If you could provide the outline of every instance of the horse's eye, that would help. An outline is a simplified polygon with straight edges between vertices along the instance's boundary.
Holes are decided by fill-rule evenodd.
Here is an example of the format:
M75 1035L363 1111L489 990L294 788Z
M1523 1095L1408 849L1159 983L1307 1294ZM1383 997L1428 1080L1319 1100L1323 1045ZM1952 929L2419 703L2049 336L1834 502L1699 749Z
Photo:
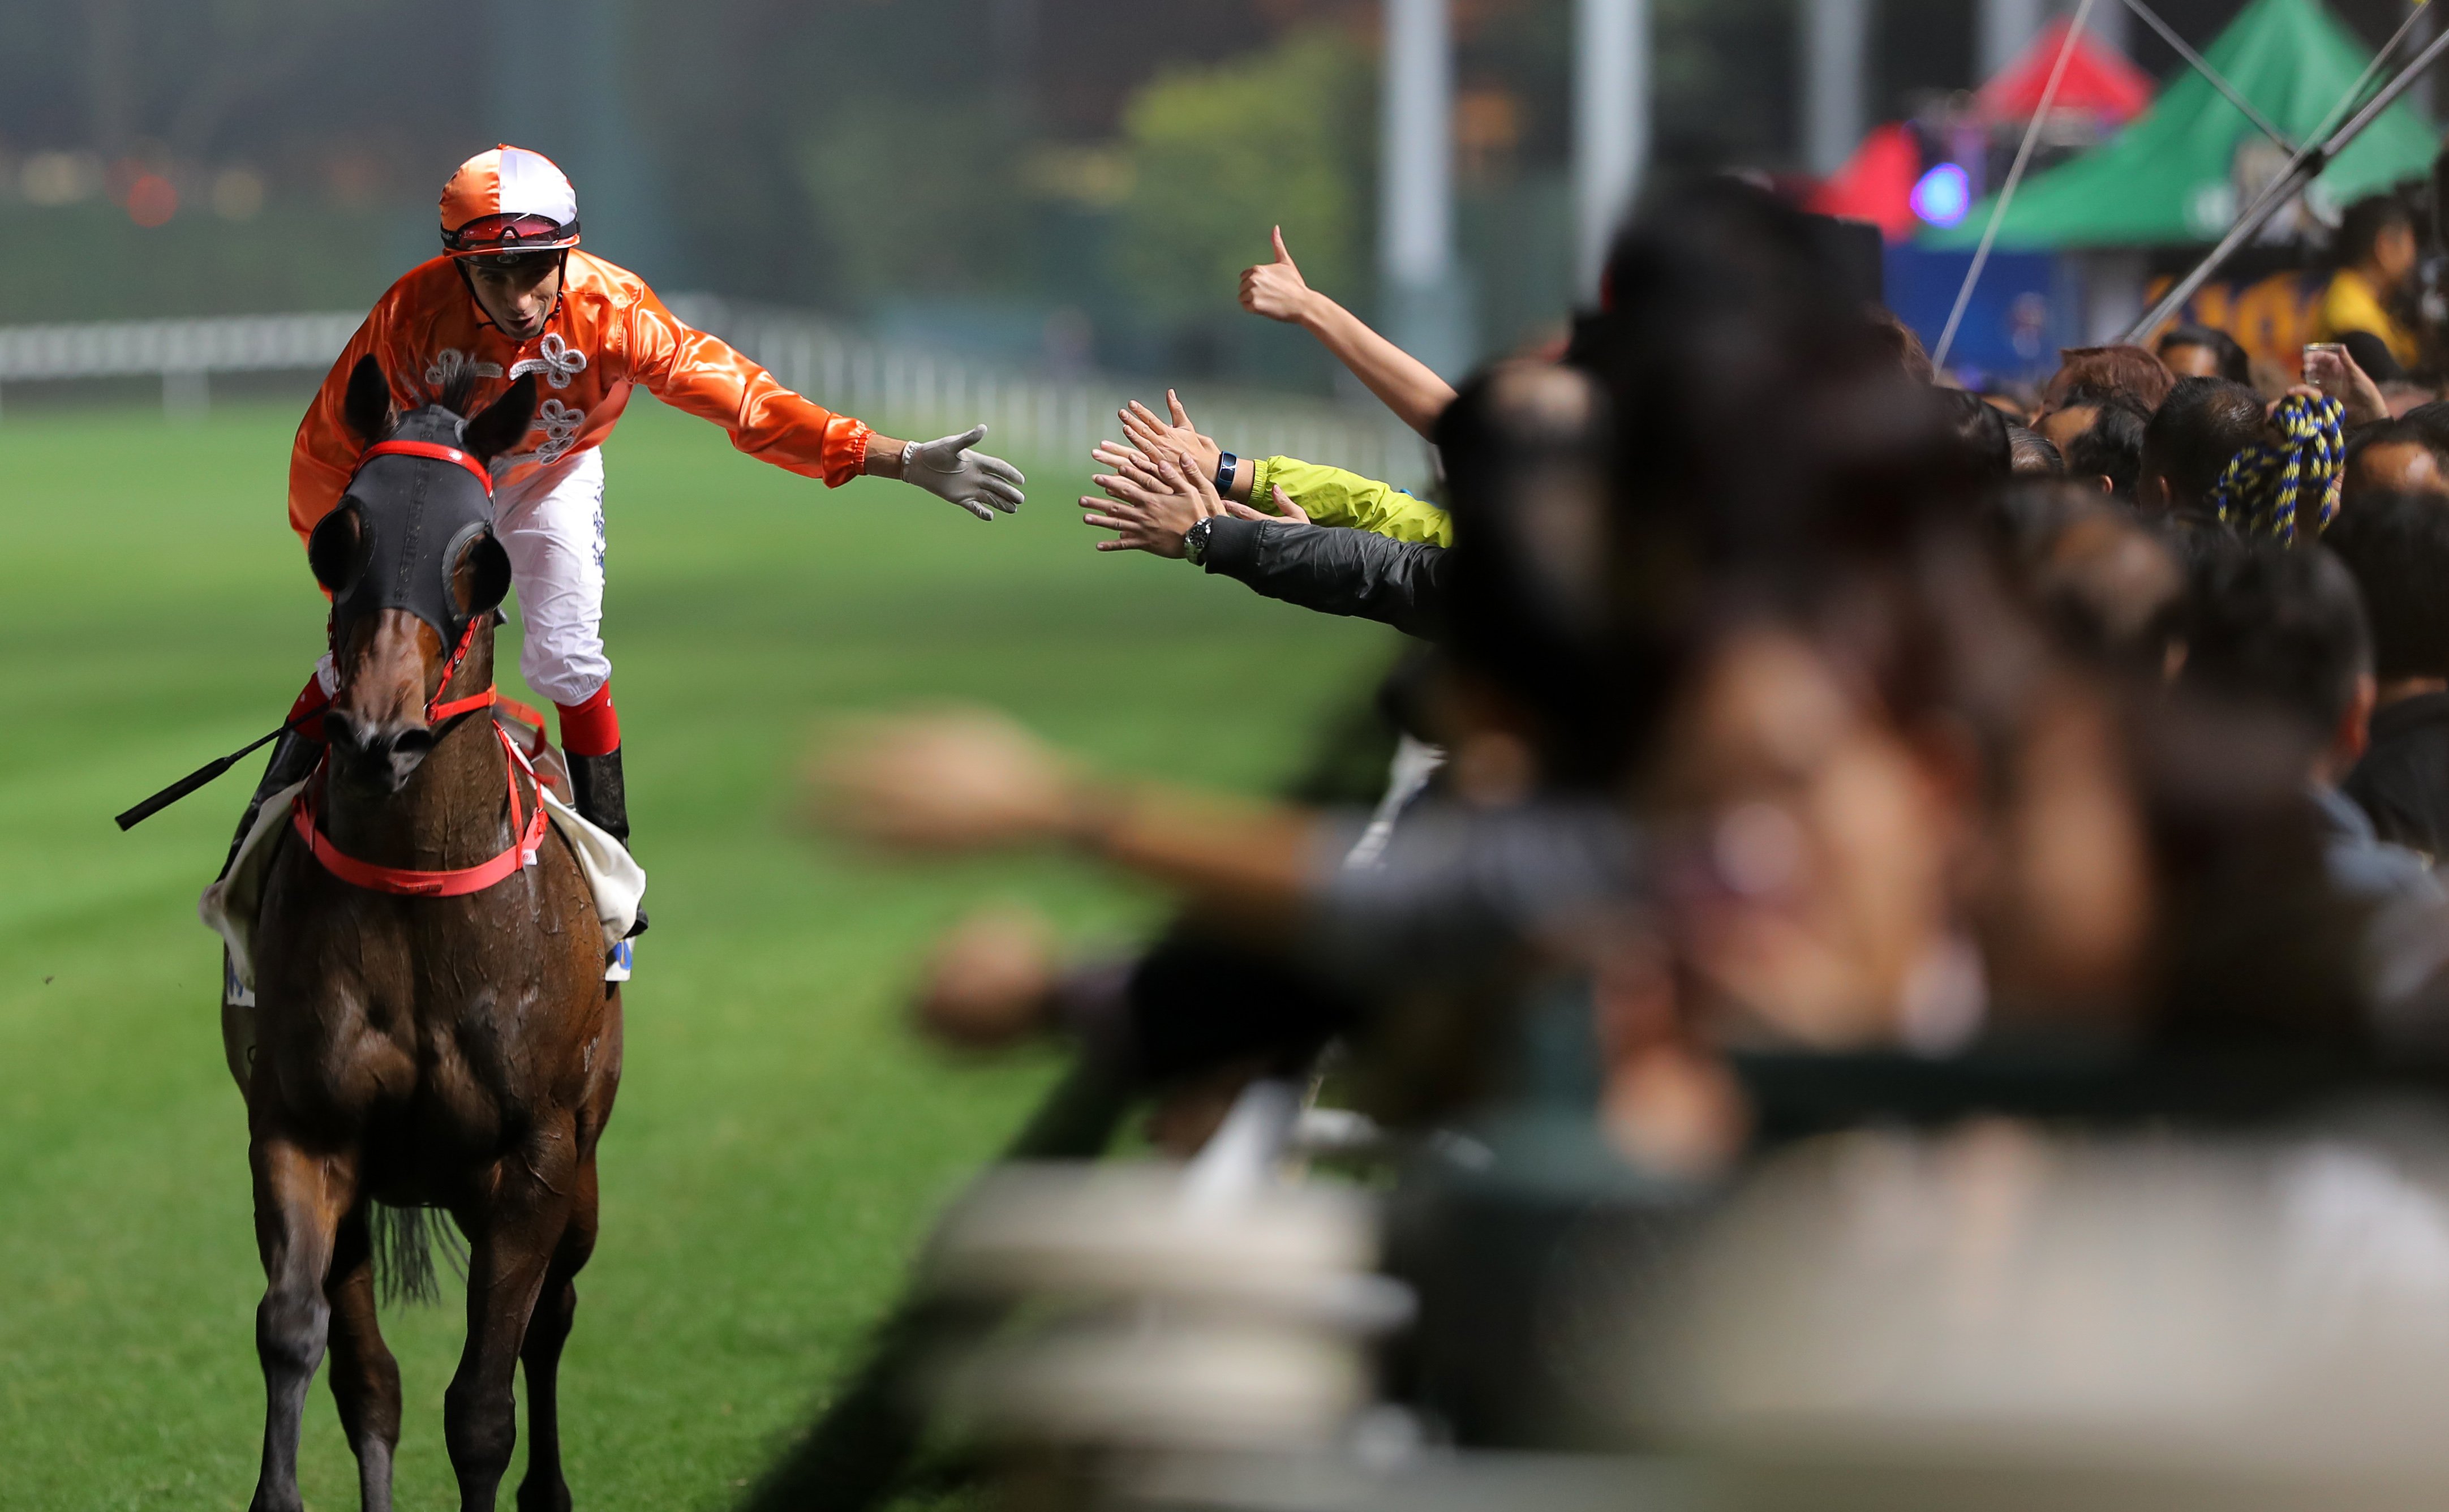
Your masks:
M369 556L371 544L358 509L345 503L325 515L310 534L307 547L308 562L317 579L336 600L347 597L363 574Z
M506 551L489 529L473 533L456 553L452 570L453 596L461 615L469 616L492 611L500 604L511 588L511 569Z

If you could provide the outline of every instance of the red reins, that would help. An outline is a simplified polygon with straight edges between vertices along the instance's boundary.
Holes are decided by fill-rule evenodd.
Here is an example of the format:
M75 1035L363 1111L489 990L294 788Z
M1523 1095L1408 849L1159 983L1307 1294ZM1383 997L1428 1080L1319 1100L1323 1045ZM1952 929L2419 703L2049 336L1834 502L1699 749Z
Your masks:
M429 724L480 708L492 706L499 701L497 688L491 685L478 693L444 702L441 697L472 647L473 635L481 623L492 617L491 611L471 616L458 643L447 660L434 695L426 702L425 716Z
M518 771L525 768L534 784L534 773L525 755L497 722L492 728L510 759L505 767L513 839L509 848L473 867L428 870L381 866L360 861L338 850L321 832L316 822L312 784L300 791L293 811L293 824L318 863L336 878L360 888L404 896L448 897L478 892L534 863L549 823L540 789L533 811L524 810L519 791Z

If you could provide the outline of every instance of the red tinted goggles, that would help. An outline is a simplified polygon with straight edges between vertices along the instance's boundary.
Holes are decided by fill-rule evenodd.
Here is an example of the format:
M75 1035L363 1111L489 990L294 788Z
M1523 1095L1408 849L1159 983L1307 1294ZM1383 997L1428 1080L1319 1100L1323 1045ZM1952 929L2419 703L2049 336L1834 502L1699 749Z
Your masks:
M485 216L454 230L444 230L441 241L448 253L459 254L549 249L575 244L579 235L578 222L560 223L540 215L503 215Z

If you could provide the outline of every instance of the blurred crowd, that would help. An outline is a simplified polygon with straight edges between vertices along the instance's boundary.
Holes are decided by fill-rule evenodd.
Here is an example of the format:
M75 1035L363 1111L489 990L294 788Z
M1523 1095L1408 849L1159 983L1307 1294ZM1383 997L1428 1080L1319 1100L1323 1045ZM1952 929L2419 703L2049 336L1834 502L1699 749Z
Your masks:
M1264 1429L1233 1415L1273 1375L1211 1349L1131 1375L1120 1342L1030 1376L1020 1438L1071 1446L1183 1442L1145 1404L1179 1387L1214 1449L1292 1442L1379 1464L1433 1449L1651 1450L1861 1430L1848 1411L1938 1414L2013 1398L1989 1425L2135 1415L2127 1434L2181 1459L2255 1375L2156 1440L2144 1431L2211 1339L2249 1334L2294 1303L2218 1281L2369 1198L2397 1216L2349 1231L2420 1270L2425 1317L2449 1287L2449 1209L2386 1162L2287 1168L2326 1196L2266 1213L2237 1182L2128 1159L2104 1178L2071 1153L2133 1140L2251 1141L2383 1104L2431 1117L2449 1038L2449 405L2418 385L2412 348L2348 304L2299 380L2256 375L2226 335L2181 326L2156 344L2072 350L2038 393L1968 393L1935 372L1915 335L1847 284L1818 223L1744 184L1714 183L1653 204L1613 248L1600 302L1555 349L1498 360L1452 388L1303 281L1287 247L1244 276L1244 307L1307 328L1435 449L1438 482L1426 499L1310 459L1237 456L1175 397L1125 412L1085 507L1106 548L1178 557L1294 607L1383 621L1412 639L1376 700L1378 792L1331 778L1272 804L1093 768L986 710L882 722L828 750L813 778L817 809L836 828L909 852L1068 847L1178 899L1172 924L1128 960L1069 960L1032 915L983 912L944 939L917 994L923 1027L967 1047L1068 1039L1092 1112L1041 1121L1014 1155L1094 1158L1129 1107L1195 1187L1242 1151L1244 1213L1128 1286L1089 1257L1138 1252L1078 1197L1032 1196L1058 1231L1028 1236L1008 1199L941 1239L962 1293L1137 1289L1136 1339L1185 1269L1301 1268L1263 1243L1265 1184L1369 1193L1371 1249L1349 1268L1399 1284L1400 1306L1339 1312L1360 1383ZM2159 1272L2170 1311L2219 1316L2186 1340L2130 1330L2093 1386L2081 1325L2039 1340L1981 1332L2035 1299L2099 1301ZM2345 261L2401 280L2419 229L2402 209L2358 208ZM2232 1242L2189 1271L2164 1224L2217 1221ZM1197 1311L1267 1310L1220 1273ZM1784 1217L1727 1226L1768 1181ZM1713 1292L1659 1258L1702 1254ZM1023 1285L1017 1254L1072 1259Z

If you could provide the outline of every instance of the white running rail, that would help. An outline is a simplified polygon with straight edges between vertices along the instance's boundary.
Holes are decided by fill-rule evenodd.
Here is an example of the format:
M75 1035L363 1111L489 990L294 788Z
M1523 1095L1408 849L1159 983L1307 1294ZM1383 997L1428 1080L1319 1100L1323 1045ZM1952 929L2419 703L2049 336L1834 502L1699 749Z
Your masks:
M322 369L332 362L364 318L359 314L311 314L0 327L0 383L69 379L157 376L163 380L164 410L175 417L202 412L209 400L209 375Z
M1081 457L1101 438L1120 438L1114 412L1133 397L1162 411L1165 384L1097 374L1057 378L999 365L865 339L807 313L739 304L698 294L670 300L680 317L732 342L795 390L892 430L924 433L987 422L993 450L1026 457ZM0 385L108 378L159 378L168 416L188 418L208 408L212 375L324 370L345 345L363 316L336 313L0 327ZM1425 479L1429 461L1423 444L1384 411L1293 395L1191 385L1185 397L1203 431L1244 456L1290 455L1417 489Z

